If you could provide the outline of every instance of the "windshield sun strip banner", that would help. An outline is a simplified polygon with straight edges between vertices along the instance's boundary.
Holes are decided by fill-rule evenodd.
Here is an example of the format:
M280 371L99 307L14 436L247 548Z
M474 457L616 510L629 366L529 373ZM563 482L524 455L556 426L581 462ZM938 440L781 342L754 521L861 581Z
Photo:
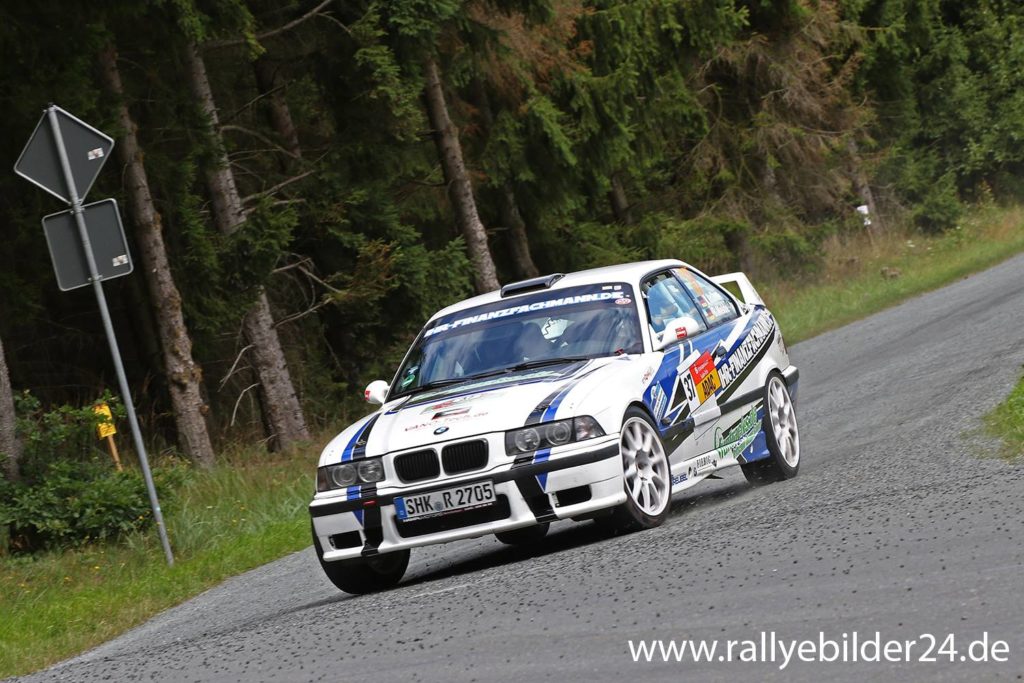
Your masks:
M631 285L623 282L616 283L602 283L547 291L537 294L522 297L516 304L510 305L511 301L505 300L455 312L434 321L423 333L424 339L484 322L535 312L575 306L598 304L609 302L620 305L632 305L635 299Z

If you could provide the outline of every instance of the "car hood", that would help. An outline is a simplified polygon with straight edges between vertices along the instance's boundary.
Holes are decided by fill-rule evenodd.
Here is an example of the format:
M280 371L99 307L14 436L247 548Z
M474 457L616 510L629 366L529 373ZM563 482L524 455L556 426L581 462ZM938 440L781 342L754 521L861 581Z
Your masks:
M465 383L388 402L379 410L349 427L328 444L321 458L321 465L340 462L360 453L371 456L524 426L533 413L550 420L557 410L557 417L572 417L578 401L615 366L620 366L632 357L624 357L582 361L563 366L522 371Z

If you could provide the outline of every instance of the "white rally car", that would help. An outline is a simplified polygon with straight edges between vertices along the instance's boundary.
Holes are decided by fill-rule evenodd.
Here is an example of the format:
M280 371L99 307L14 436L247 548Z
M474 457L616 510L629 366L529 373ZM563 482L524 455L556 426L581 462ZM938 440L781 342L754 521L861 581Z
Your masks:
M367 401L382 406L332 439L321 455L311 513L315 551L328 578L344 592L362 593L395 585L404 574L413 547L493 534L508 544L542 538L551 521L593 519L616 530L644 529L664 522L672 496L728 466L739 465L750 482L763 483L796 476L800 455L794 403L799 372L790 362L780 329L746 277L740 273L710 278L681 261L667 260L628 264L518 282L435 313L413 343L391 384L376 380L366 390ZM738 299L721 285L730 283L742 295Z

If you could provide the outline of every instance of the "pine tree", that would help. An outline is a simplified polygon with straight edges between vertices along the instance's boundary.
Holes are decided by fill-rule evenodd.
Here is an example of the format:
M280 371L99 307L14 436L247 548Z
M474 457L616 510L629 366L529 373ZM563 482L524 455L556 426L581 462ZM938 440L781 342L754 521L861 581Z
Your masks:
M500 287L485 228L481 222L471 181L467 169L457 129L451 120L438 65L434 57L429 55L424 58L425 94L428 114L444 172L457 223L464 237L473 269L477 292L482 293L496 290Z
M192 357L192 341L183 316L180 294L171 272L164 240L161 217L154 204L137 136L137 127L129 111L118 66L116 49L111 43L99 56L103 80L109 93L117 102L118 121L121 131L116 148L118 158L123 166L126 189L138 247L158 329L163 358L163 369L167 379L180 445L186 456L203 466L209 467L214 464L214 454L205 418L208 408L202 395L202 371Z
M266 291L261 286L257 292L255 303L243 318L243 328L259 379L264 411L273 436L279 446L285 448L297 442L308 440L309 434L302 409L295 391L274 321ZM223 150L223 142L220 137L218 112L200 49L194 41L190 41L185 49L189 82L193 93L208 122L207 135L211 145L220 151L216 164L209 165L206 170L207 187L211 198L214 220L219 230L226 235L232 235L242 228L247 219L231 166Z

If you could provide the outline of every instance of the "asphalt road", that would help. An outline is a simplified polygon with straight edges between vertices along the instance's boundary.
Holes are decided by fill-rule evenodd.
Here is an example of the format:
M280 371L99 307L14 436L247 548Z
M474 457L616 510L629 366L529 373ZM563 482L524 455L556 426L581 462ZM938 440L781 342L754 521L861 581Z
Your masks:
M349 598L326 583L310 549L235 578L102 647L24 680L304 681L309 680L439 681L772 680L1022 680L1024 675L1024 466L978 455L993 446L978 435L979 418L1009 392L1024 364L1024 257L791 348L802 375L799 409L803 444L801 475L791 481L754 490L737 470L686 493L663 528L618 538L601 538L592 525L561 524L536 550L509 549L489 537L415 552L403 585L385 594ZM924 655L930 633L941 643L954 633L957 662L933 650L937 663L776 663L632 661L629 639L724 639L760 641L762 631L784 639L872 639L877 630L885 640L917 640L911 659ZM1008 663L958 662L970 642L988 633L989 642L1005 640L1010 650Z

